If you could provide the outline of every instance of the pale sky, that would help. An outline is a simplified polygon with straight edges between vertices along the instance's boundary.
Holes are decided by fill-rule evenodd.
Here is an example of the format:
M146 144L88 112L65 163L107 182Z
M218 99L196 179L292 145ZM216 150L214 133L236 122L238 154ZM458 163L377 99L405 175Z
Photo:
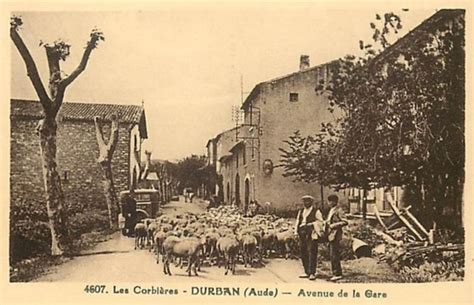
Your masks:
M24 22L21 34L36 61L46 87L47 77L47 62L44 50L39 44L40 40L51 42L61 37L72 45L71 56L61 65L64 72L69 73L78 65L86 42L92 28L97 27L103 31L106 39L92 54L86 70L66 91L66 100L97 103L140 104L144 99L149 139L144 142L144 147L153 152L152 158L177 159L192 154L204 154L207 140L233 125L231 118L231 107L241 103L240 84L241 73L244 80L244 91L249 92L257 83L297 71L301 54L310 55L311 66L324 63L348 54L357 52L359 39L369 41L371 36L369 23L374 20L375 13L384 13L391 9L385 6L378 8L374 5L371 9L328 10L316 3L292 5L261 3L229 6L209 6L165 5L154 10L139 11L65 12L20 12ZM27 76L24 65L15 47L11 42L12 70L11 96L15 98L38 99ZM411 9L402 16L405 32L433 14L435 9ZM401 8L392 8L398 13Z

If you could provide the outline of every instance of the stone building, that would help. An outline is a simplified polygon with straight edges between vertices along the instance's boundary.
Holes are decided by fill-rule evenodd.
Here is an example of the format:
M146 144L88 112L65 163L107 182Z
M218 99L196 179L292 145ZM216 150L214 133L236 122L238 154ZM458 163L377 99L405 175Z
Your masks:
M298 72L257 84L241 106L244 116L243 124L222 133L208 142L208 156L213 156L216 172L221 175L222 185L220 189L224 201L237 203L244 207L252 200L256 200L260 203L270 202L264 206L271 210L294 210L301 194L310 194L321 202L321 193L325 198L332 191L313 183L293 182L291 178L283 178L283 170L279 163L281 153L278 149L284 147L284 141L298 129L303 137L318 132L321 127L321 123L331 121L334 117L328 110L328 100L326 96L316 92L317 85L328 81L332 63L311 67L308 56L302 55L300 59L300 68ZM392 212L387 200L389 193L399 208L403 206L403 189L399 185L388 189L376 189L366 192L356 189L347 189L339 193L343 202L348 204L351 213L357 214L362 212L365 203L369 214L373 213L376 207L384 216ZM462 17L464 12L460 10L440 10L422 23L375 58L372 65L379 67L387 64L387 58L399 56L401 50L410 46L413 40L425 33L436 33L440 27L450 25L453 21Z
M281 153L278 148L284 147L284 141L298 129L303 136L313 134L320 129L321 123L332 119L332 115L328 110L328 102L326 97L317 93L315 89L319 82L328 78L330 63L314 67L309 67L309 56L301 56L299 71L288 75L261 83L255 86L241 107L243 114L243 123L230 130L225 131L208 141L208 154L211 164L215 164L216 171L221 177L222 184L217 189L224 201L230 203L234 202L245 209L251 200L256 200L270 211L290 211L296 209L303 194L312 194L317 201L321 201L321 189L319 185L300 182L294 182L292 178L283 177L283 169L279 166ZM328 195L331 190L325 189L324 196Z
M343 204L347 204L352 213L360 213L363 199L358 190L350 189L338 192L315 183L295 182L292 177L283 177L284 171L280 164L281 154L280 148L285 148L285 141L297 130L302 136L313 135L321 129L321 123L332 121L336 114L328 110L329 102L326 96L317 92L316 87L322 82L328 82L332 62L310 68L308 56L303 55L300 59L300 68L297 72L261 83L255 86L242 105L243 123L221 133L207 142L207 153L210 165L215 167L219 182L216 188L216 194L225 202L239 204L244 210L251 200L257 200L266 210L283 212L296 210L300 203L300 197L305 194L310 194L319 202L325 200L330 193L338 194ZM373 190L367 193L366 199L369 214L373 211L372 205L377 205L378 211L389 211L390 208L385 199L385 193L391 193L399 205L402 192L397 187L386 192L382 190Z
M102 171L96 160L98 156L98 146L95 134L94 117L99 116L109 120L112 114L119 113L120 119L119 140L113 158L112 165L115 185L117 192L136 186L139 179L140 169L141 144L147 137L145 113L142 106L128 105L96 104L65 102L58 116L57 159L66 201L72 205L79 203L83 206L105 206L105 199L102 188ZM40 153L39 138L36 132L36 127L42 116L42 107L38 101L11 99L10 176L10 192L12 204L19 203L26 201L45 202L45 196ZM110 124L104 124L104 133L108 139Z

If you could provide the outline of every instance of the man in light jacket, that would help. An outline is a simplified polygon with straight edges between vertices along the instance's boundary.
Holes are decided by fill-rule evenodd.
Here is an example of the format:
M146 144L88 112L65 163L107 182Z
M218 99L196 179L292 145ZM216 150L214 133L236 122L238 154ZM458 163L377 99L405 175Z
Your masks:
M314 224L318 218L321 218L320 212L314 205L314 199L311 195L306 195L301 198L304 207L299 210L296 219L294 234L299 236L300 246L300 254L305 273L300 276L300 278L309 278L309 280L315 280L316 278L317 254L318 248L318 240L313 238L313 232Z

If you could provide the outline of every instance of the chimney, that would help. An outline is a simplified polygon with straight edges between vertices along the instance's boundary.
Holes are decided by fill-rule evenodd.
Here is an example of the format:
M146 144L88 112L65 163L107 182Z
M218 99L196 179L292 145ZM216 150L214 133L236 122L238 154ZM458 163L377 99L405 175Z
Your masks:
M301 55L300 58L300 71L307 69L310 67L310 62L309 55Z

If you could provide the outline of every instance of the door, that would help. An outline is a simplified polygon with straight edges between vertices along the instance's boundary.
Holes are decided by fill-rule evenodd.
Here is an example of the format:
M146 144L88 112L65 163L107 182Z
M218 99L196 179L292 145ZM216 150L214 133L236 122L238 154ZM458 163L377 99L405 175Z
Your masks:
M240 197L240 178L239 174L236 174L235 183L235 201L236 205L240 205L241 202Z
M250 183L249 179L245 179L244 188L244 211L247 211L249 205L250 195Z

